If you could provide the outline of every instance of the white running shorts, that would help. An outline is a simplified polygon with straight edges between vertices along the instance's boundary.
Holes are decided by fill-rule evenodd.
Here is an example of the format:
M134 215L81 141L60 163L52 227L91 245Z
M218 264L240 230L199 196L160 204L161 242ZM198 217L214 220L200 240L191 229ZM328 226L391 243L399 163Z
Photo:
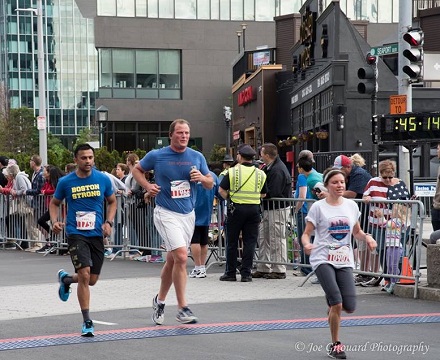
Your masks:
M162 238L167 251L171 251L182 247L189 248L194 231L195 225L195 212L193 211L187 214L182 214L168 210L160 206L156 206L154 210L154 223L159 234Z

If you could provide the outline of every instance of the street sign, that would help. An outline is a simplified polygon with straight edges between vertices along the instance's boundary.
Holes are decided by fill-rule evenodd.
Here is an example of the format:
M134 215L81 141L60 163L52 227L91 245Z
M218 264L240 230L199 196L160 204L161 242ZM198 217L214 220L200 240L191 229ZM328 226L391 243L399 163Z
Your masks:
M393 54L397 54L398 52L398 43L394 43L388 45L377 47L372 47L370 51L371 55L377 56L381 56Z
M390 114L405 114L407 111L407 95L391 95L390 98Z
M415 190L415 195L419 197L434 197L436 188L436 184L434 183L416 183L418 184L414 184Z
M440 81L440 54L439 52L435 53L434 52L430 53L425 52L424 55L424 62L423 69L424 73L423 75L423 79L427 81Z
M46 117L44 116L38 116L37 119L37 129L40 130L45 130L46 128Z

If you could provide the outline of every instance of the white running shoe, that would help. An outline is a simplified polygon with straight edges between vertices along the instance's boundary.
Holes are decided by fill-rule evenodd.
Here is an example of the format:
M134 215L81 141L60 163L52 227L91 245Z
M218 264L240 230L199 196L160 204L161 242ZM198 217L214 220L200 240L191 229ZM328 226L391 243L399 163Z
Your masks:
M199 270L193 269L189 275L190 278L206 278L206 270L204 269L197 269Z
M158 325L162 325L164 321L164 310L165 304L159 304L157 301L157 294L153 299L152 306L154 311L152 315L152 320Z
M190 272L189 277L190 278L196 278L197 273L198 275L199 270L196 270L195 268Z

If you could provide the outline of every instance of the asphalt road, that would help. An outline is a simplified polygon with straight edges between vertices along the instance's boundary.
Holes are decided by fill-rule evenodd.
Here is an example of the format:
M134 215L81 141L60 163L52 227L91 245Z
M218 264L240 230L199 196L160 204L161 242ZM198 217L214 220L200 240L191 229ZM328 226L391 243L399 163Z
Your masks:
M165 310L165 325L153 326L151 319L151 300L158 288L161 265L118 259L111 262L106 260L100 281L92 290L91 315L95 322L96 337L86 339L79 336L82 319L74 291L67 303L58 300L56 272L61 268L71 271L70 259L65 256L32 254L19 251L0 250L0 360L45 359L90 359L96 360L123 359L251 359L327 359L326 345L331 341L326 319L326 306L320 286L308 283L299 288L304 278L293 277L291 270L286 280L255 279L252 283L225 283L218 280L225 267L216 265L210 266L207 279L188 279L188 297L190 306L201 322L194 325L180 325L174 320L176 305L173 289L170 293ZM440 316L440 303L401 298L389 295L376 288L359 288L356 313L344 316L340 340L346 345L347 359L440 359L440 346L438 340Z

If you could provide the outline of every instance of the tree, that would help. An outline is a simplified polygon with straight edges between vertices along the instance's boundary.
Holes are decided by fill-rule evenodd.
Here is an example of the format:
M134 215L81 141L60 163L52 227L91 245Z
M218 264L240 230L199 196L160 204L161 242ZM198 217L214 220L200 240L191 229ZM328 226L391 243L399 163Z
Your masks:
M89 128L84 128L79 131L77 139L74 145L74 149L78 144L82 144L93 141L98 141L98 138L96 134L93 134L91 129Z
M214 144L209 157L209 162L217 162L222 161L226 153L226 148L223 146L216 144Z
M122 161L122 159L118 152L115 149L114 151L110 153L107 149L108 148L104 146L98 149L95 149L95 164L98 169L102 171L105 171L110 172L114 168L116 164Z
M16 154L19 153L38 153L38 131L35 122L35 118L33 114L33 110L25 107L17 109L11 109L7 112L2 111L0 121L0 152L8 152Z
M73 161L73 154L64 146L59 138L48 132L47 142L48 148L48 164L56 166L63 170L66 164Z

